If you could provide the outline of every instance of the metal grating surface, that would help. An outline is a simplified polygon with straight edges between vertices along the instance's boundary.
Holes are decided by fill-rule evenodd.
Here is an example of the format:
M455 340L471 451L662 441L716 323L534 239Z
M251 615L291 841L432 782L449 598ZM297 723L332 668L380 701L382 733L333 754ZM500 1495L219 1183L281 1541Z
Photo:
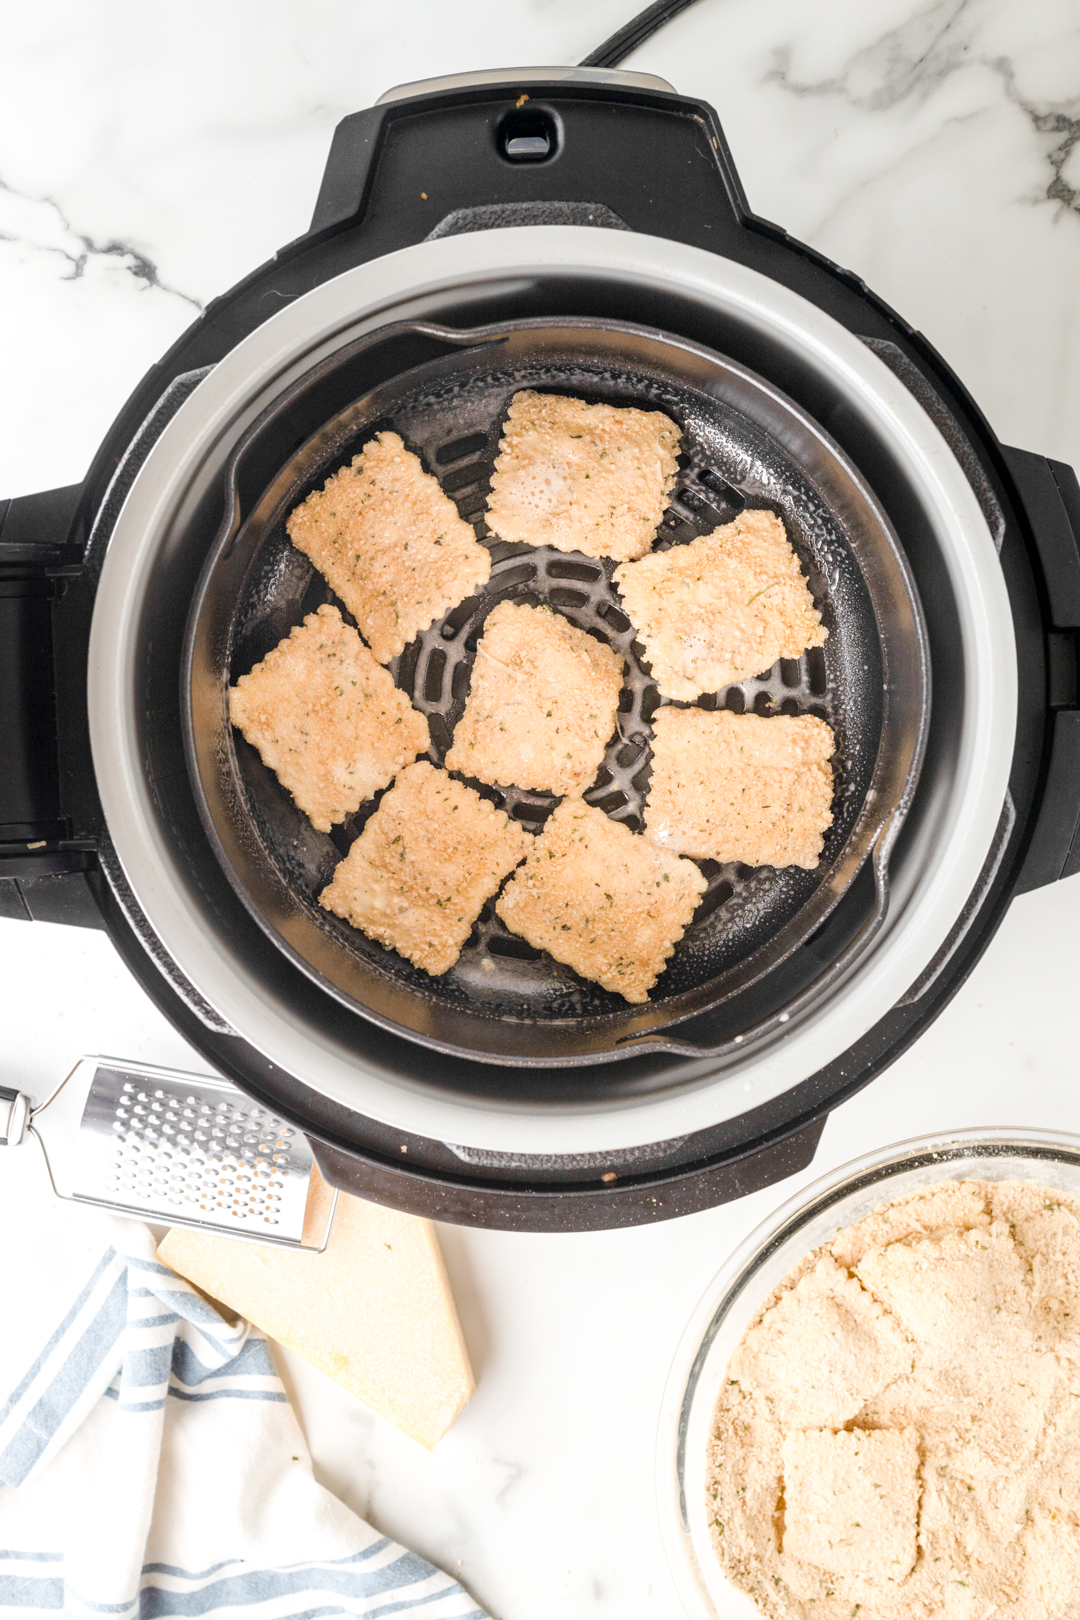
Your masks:
M284 1121L253 1103L224 1098L220 1087L198 1085L190 1076L177 1084L99 1066L85 1104L80 1131L93 1134L102 1150L86 1153L87 1180L78 1193L173 1220L181 1218L233 1230L252 1230L285 1236L302 1227L312 1160L308 1141Z

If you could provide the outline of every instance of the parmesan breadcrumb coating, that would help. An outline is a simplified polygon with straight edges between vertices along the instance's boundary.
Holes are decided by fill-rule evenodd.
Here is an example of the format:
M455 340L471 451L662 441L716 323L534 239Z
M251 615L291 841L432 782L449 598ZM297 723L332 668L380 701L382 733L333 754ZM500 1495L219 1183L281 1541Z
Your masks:
M428 725L334 607L323 604L230 690L230 718L320 831L327 832L392 780L399 769L429 747Z
M402 771L319 897L320 904L432 975L442 975L454 964L486 899L496 891L507 872L524 858L533 841L530 835L486 799L423 760Z
M644 1002L689 923L708 882L692 862L672 856L580 800L564 800L551 816L531 849L526 865L512 879L495 907L506 927L584 976L634 1003Z
M346 466L291 513L285 526L294 545L311 559L357 622L376 659L384 664L400 653L411 640L483 584L490 575L490 556L453 504L395 432L381 432Z
M779 658L797 658L808 648L824 645L827 635L780 518L765 510L750 510L704 537L619 567L614 576L631 620L637 627L654 677L663 696L686 701L771 668Z
M588 403L576 398L525 390L513 395L493 476L487 515L489 529L504 540L626 560L644 555L651 547L677 473L680 430L663 412Z
M818 864L825 832L832 822L833 775L828 761L835 750L830 726L814 716L770 717L663 706L653 718L652 772L645 812L645 836L669 849L702 859L779 867L794 865L813 870Z
M866 1215L800 1260L765 1300L725 1370L708 1443L705 1506L715 1554L725 1574L771 1620L1064 1620L1080 1612L1080 1202L1037 1182L971 1180L924 1185Z
M464 714L455 729L446 767L485 782L560 794L579 794L592 783L614 730L624 664L617 653L548 608L502 602L488 616L478 648Z

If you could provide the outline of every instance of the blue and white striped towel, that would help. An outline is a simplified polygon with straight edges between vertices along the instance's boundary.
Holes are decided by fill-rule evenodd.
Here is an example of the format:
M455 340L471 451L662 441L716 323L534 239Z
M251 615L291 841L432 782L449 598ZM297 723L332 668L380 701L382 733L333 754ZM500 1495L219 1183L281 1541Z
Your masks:
M194 1616L207 1620L315 1620L340 1615L417 1620L486 1620L483 1612L456 1581L369 1527L314 1480L308 1451L264 1337L242 1321L230 1327L194 1290L156 1260L151 1234L144 1225L51 1201L31 1236L2 1207L5 1252L0 1267L0 1548L0 1615L9 1620L60 1614L84 1620L155 1620Z

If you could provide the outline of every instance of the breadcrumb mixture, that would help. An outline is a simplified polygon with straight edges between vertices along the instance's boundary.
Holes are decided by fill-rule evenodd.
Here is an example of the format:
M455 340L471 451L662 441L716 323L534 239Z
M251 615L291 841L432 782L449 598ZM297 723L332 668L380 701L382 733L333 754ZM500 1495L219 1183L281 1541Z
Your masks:
M666 414L526 390L513 395L496 463L487 513L488 528L506 542L520 542L624 560L644 555L651 547L677 473L680 429Z
M663 706L655 713L651 780L645 810L645 835L668 849L701 859L780 867L795 865L811 870L818 865L825 830L832 824L833 775L828 762L834 751L833 733L825 722L813 716L766 716Z
M731 523L693 541L621 566L614 575L630 618L637 627L660 692L667 698L690 700L771 668L779 658L797 659L807 648L823 645L828 635L780 519L769 510L746 510Z
M708 883L694 864L666 853L581 800L564 800L551 815L532 847L526 865L515 875L495 906L506 927L584 976L632 1002L644 1002L689 922Z
M1080 1200L1027 1182L953 1181L884 1205L800 1262L775 1290L733 1355L714 1419L706 1497L714 1545L724 1572L775 1620L982 1620L1073 1620L1080 1612Z
M403 770L319 897L320 904L435 977L454 965L485 901L496 891L507 872L526 856L533 838L499 808L424 760Z
M430 747L427 719L417 712L334 606L324 605L310 615L230 690L230 717L319 831L327 832L357 810L361 803L389 784L402 766Z
M292 543L309 557L357 622L376 659L384 664L400 653L411 640L482 585L490 575L490 556L448 497L395 432L380 432L349 465L333 476L289 515L286 528Z
M446 768L490 784L513 784L523 788L560 794L579 794L592 783L614 731L624 663L618 654L547 607L502 602L488 616L474 663L465 711L454 732Z

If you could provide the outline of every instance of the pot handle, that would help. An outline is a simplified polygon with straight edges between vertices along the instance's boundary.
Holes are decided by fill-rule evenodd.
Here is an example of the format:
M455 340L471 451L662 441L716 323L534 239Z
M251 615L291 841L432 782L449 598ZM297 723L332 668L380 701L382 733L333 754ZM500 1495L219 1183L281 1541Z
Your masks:
M581 67L507 70L424 81L389 92L377 106L351 115L337 125L310 233L334 235L363 225L362 256L367 258L436 237L505 226L567 224L643 231L724 252L733 250L749 210L716 114L706 103L677 95L665 81L649 75Z
M104 926L88 882L96 866L92 840L72 837L76 830L65 810L59 751L58 675L84 686L84 673L70 661L58 661L54 644L54 615L82 561L83 548L76 531L82 485L75 485L0 502L0 918L53 921L85 926Z
M1048 731L1049 742L1043 793L1016 892L1023 893L1080 872L1080 484L1073 469L1062 462L1011 447L1002 450L1028 520L1042 573L1048 612L1046 636L1047 707L1050 711Z

